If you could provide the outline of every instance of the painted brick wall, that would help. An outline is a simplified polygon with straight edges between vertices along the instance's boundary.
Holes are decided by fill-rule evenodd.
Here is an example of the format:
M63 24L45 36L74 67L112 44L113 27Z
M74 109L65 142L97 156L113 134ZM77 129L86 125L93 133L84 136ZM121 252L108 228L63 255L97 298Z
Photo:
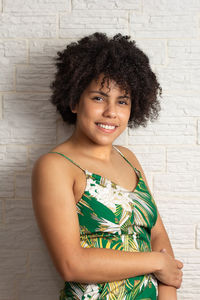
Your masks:
M0 300L58 300L59 289L63 287L63 281L55 270L34 219L31 202L30 181L31 170L35 160L42 154L68 137L72 129L65 126L48 101L50 93L49 85L55 72L52 57L69 42L87 34L100 30L112 36L116 33L129 34L148 55L152 66L158 76L163 88L162 110L159 119L155 122L149 122L148 127L127 131L118 138L118 143L129 147L137 156L143 167L151 189L170 237L176 257L184 261L184 277L182 287L178 292L180 300L200 299L200 96L200 27L200 1L196 0L113 0L109 1L105 0L0 0L0 170L0 263L1 267L0 278Z

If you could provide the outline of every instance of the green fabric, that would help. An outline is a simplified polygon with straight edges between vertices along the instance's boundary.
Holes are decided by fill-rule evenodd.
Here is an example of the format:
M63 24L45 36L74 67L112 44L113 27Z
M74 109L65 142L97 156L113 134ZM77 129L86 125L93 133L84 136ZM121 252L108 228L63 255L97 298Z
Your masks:
M139 170L132 166L122 153L120 152L124 159L131 165L138 177L138 183L134 191L130 191L103 177L85 170L86 178L86 188L80 200L76 205L80 228L80 234L81 246L85 248L108 248L123 251L142 252L151 251L151 246L150 242L151 234L151 228L155 225L157 217L157 209L153 198L149 192ZM72 299L87 300L85 299L120 300L146 299L156 300L158 291L156 279L153 274L147 274L141 276L133 277L118 281L110 282L86 284L74 282L66 282L63 288L60 292L60 300Z

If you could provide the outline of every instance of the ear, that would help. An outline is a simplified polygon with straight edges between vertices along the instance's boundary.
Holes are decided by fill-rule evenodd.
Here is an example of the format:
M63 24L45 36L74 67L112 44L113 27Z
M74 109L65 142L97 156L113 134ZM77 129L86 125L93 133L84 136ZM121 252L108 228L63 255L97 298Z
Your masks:
M77 110L75 109L71 109L72 113L77 113Z
M71 104L70 106L71 112L73 113L77 113L77 105L76 103L75 107L72 108Z

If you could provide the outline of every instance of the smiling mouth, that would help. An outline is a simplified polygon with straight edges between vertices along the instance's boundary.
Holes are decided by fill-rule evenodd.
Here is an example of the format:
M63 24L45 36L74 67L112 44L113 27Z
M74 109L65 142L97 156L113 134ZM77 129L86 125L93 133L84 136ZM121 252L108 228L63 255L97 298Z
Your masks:
M99 123L97 123L98 126L106 129L111 129L111 130L115 128L117 126L110 125L106 125Z
M96 123L96 124L99 128L100 129L101 129L106 132L111 132L115 131L115 130L118 126L113 125L109 125L100 123Z

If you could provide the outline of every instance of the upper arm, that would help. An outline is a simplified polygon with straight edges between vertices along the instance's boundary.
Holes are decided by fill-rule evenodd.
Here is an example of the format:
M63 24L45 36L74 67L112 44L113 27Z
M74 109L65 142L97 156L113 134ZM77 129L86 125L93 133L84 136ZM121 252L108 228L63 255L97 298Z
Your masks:
M38 225L54 262L57 269L66 281L70 276L70 266L73 267L73 263L77 260L75 257L80 249L80 235L78 218L76 210L76 205L73 192L73 183L72 176L65 171L62 166L62 161L58 158L52 157L53 154L46 154L39 158L35 164L32 173L32 198L33 206Z

